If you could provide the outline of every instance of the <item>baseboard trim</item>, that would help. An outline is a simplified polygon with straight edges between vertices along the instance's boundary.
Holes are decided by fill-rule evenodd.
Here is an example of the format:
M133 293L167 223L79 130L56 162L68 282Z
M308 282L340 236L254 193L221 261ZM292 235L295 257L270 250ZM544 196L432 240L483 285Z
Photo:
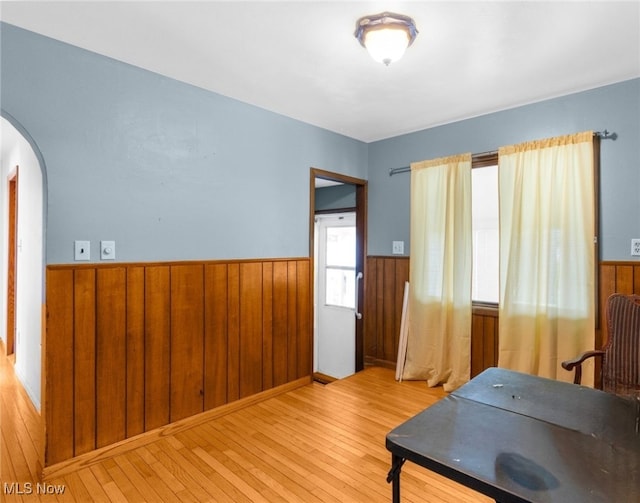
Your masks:
M44 468L42 474L42 481L54 479L113 457L153 442L161 438L175 434L257 403L304 386L313 382L310 375L285 384L201 413L140 434L135 436Z
M365 366L374 366L381 367L393 370L395 370L398 362L393 362L381 359L376 358L371 356L365 356Z

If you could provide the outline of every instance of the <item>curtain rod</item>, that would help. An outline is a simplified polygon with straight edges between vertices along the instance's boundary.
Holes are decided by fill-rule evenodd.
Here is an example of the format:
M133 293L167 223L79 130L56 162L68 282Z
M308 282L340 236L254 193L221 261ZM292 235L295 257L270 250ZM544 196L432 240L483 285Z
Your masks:
M604 131L596 131L592 134L602 139L606 139L617 140L617 133L614 132L612 133L605 129ZM409 165L404 167L396 168L389 168L389 176L406 172L408 172L412 169ZM490 151L478 153L472 155L472 161L478 158L489 155L493 154L497 154L497 150L493 150L495 151Z

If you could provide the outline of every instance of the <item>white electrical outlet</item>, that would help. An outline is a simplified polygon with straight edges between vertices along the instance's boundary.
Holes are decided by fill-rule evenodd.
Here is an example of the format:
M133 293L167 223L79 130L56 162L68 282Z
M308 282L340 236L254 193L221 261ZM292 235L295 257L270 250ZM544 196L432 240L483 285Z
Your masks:
M634 256L640 256L640 239L631 239L631 255Z
M392 244L392 254L397 254L401 255L404 254L404 241L393 241Z

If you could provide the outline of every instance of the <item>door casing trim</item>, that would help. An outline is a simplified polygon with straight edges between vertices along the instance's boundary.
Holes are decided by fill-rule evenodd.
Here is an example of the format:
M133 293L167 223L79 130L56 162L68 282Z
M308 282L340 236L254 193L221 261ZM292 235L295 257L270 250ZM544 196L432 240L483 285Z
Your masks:
M357 312L363 313L362 319L356 319L355 364L355 371L357 372L364 369L364 320L368 314L364 311L367 273L365 269L366 261L367 237L367 194L368 184L367 180L357 178L312 167L310 171L310 193L309 198L310 202L309 219L309 255L311 262L310 272L311 276L310 280L314 293L316 287L313 272L315 267L314 258L314 251L315 183L317 178L354 185L356 189L356 271L362 271L364 276L359 284ZM313 304L313 295L310 295L311 315L313 320L315 316L315 312ZM311 342L312 346L311 350L313 355L313 347L315 335L315 329Z

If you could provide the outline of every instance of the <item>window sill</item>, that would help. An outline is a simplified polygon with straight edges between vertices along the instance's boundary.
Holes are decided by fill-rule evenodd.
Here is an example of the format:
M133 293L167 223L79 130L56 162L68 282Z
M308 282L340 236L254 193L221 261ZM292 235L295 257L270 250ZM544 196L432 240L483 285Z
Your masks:
M496 303L476 302L472 302L472 314L474 315L489 316L498 317L498 304Z

